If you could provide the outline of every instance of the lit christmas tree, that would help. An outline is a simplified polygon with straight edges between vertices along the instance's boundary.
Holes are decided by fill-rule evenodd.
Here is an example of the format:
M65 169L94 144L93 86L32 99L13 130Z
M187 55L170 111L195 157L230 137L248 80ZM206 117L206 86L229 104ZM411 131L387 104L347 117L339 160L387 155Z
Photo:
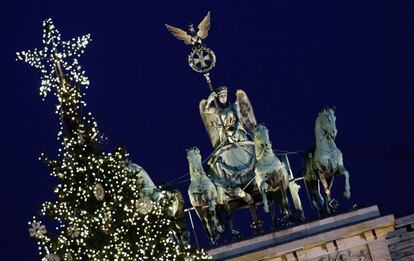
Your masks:
M53 24L52 19L44 20L43 43L44 49L16 53L18 58L41 70L41 82L40 93L44 98L52 91L57 98L56 112L59 116L61 128L58 137L62 146L59 150L58 159L51 159L42 154L41 158L49 166L52 176L58 178L59 183L54 190L57 197L56 201L43 203L41 211L29 224L30 235L38 241L40 257L45 260L202 260L211 258L203 251L195 249L189 245L177 243L173 238L172 226L174 221L169 214L172 199L169 192L159 191L155 202L143 192L142 181L137 174L139 169L132 167L127 152L121 147L116 148L112 154L103 151L103 138L91 113L84 113L86 104L82 99L84 95L83 90L88 87L89 81L77 60L91 40L89 34L69 41L61 41L60 34Z

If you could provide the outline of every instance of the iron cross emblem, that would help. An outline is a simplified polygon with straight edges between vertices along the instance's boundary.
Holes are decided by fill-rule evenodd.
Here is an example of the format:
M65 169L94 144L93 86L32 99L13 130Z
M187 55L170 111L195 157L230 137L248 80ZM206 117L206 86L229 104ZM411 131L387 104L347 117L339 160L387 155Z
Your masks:
M216 62L216 58L214 52L210 49L204 46L200 46L197 48L193 48L192 52L190 53L188 58L188 62L191 68L195 71L199 73L205 73L209 71L214 67Z

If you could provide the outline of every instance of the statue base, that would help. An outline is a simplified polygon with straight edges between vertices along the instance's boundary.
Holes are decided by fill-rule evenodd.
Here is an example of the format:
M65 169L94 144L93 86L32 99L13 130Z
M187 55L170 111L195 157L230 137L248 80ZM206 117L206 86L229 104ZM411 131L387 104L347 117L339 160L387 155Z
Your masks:
M346 213L328 217L275 232L257 236L253 238L210 249L208 252L213 258L213 260L271 260L275 261L306 260L391 260L390 252L388 248L387 234L395 230L395 220L393 215L381 216L377 206L371 206L350 211Z

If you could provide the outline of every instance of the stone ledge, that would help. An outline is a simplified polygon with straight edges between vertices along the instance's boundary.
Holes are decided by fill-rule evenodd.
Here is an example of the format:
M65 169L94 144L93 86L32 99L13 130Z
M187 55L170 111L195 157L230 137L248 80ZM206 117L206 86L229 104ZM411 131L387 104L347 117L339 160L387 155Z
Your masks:
M255 256L266 256L290 252L303 249L305 245L309 248L313 245L320 245L321 243L352 236L367 231L372 231L378 228L393 226L394 222L393 215L381 217L377 206L370 206L334 216L296 226L280 231L260 236L209 250L208 253L216 260L220 260L237 257L237 260L247 260L251 261L256 259ZM384 234L380 230L378 234Z

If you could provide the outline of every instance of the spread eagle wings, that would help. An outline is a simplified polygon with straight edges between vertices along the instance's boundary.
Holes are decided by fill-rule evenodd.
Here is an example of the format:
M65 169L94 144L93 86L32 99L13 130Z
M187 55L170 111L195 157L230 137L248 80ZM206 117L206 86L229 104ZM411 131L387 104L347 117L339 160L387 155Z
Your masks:
M194 44L194 40L192 36L188 34L185 30L166 24L165 25L166 27L169 32L175 37L180 40L184 41L185 44L189 45ZM210 12L208 12L206 16L203 19L198 26L199 31L198 29L197 35L199 38L204 39L208 36L208 32L210 28Z
M201 39L205 39L208 35L208 34L210 27L210 10L207 14L199 24L198 26L199 32L198 30L197 34Z
M179 28L165 24L166 27L169 32L175 37L180 40L184 41L185 44L190 45L192 44L192 38L191 36L187 34L187 32Z

